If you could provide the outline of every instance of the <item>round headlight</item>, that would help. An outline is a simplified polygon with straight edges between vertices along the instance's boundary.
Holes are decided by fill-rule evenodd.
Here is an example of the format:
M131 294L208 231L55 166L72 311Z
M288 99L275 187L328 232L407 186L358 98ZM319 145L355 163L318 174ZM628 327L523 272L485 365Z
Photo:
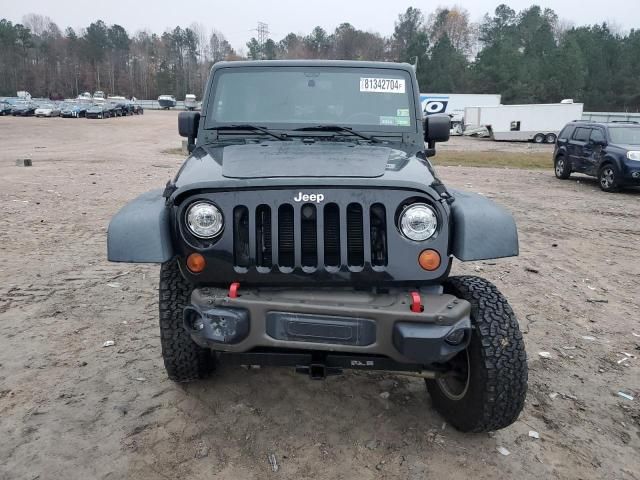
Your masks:
M189 229L193 234L199 238L208 239L217 236L221 231L223 227L223 219L221 211L213 204L206 202L197 202L187 209L186 222Z
M438 224L436 213L430 206L422 203L417 203L407 207L400 215L399 224L399 228L403 235L409 239L415 241L423 241L432 237L436 231Z

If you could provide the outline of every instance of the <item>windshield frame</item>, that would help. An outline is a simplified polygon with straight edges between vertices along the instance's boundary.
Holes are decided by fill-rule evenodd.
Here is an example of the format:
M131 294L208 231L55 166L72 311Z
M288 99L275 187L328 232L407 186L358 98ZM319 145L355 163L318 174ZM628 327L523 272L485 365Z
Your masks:
M257 72L290 70L304 72L315 69L324 72L341 72L348 71L361 72L362 77L373 76L380 74L394 72L401 76L405 79L406 94L409 100L408 108L410 117L410 126L394 126L333 122L332 125L339 125L356 131L373 135L379 134L392 135L414 134L419 133L422 119L416 108L416 99L418 95L412 74L408 70L391 65L387 68L384 64L376 65L358 65L353 63L344 65L318 64L301 63L297 64L292 62L292 64L227 66L214 67L214 74L208 87L206 108L202 108L205 115L204 130L213 130L220 127L228 127L242 122L222 122L214 121L212 112L217 85L224 74L239 72ZM252 123L273 130L288 132L293 135L309 136L318 135L327 135L327 132L300 132L295 129L324 125L318 122L277 123L259 121L255 122L248 121L243 123Z

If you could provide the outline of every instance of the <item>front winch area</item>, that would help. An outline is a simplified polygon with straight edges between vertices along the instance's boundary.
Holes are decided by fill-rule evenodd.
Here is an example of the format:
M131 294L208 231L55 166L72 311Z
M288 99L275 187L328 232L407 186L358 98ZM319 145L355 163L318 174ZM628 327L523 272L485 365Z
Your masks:
M184 326L195 342L218 352L245 353L264 348L286 353L295 350L381 356L399 364L435 365L446 362L467 347L470 336L470 304L452 295L442 293L440 286L418 289L360 290L327 288L305 289L273 288L269 289L243 288L236 284L228 290L213 288L196 289L192 294L192 304L184 309Z
M203 309L196 305L192 305L184 308L184 328L192 334L216 343L227 344L232 344L237 343L246 338L249 332L249 314L247 310L235 308L213 308Z

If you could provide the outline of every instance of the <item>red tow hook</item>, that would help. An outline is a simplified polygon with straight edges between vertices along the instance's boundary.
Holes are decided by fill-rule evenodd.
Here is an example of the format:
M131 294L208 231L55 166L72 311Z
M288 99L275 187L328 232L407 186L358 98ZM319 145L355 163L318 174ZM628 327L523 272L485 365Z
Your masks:
M410 310L415 313L420 313L424 311L424 307L421 302L421 298L419 292L412 291L410 293L412 301L411 302Z
M238 292L240 287L240 283L239 282L235 282L230 285L229 290L228 297L234 299L239 297L239 293Z

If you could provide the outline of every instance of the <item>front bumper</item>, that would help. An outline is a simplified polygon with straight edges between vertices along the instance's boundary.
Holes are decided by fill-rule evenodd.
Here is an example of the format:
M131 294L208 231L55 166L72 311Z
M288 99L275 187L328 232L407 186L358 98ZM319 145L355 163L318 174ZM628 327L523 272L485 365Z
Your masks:
M640 162L631 161L627 161L623 171L622 178L622 183L625 185L640 185Z
M211 288L196 289L192 294L191 305L184 310L184 327L197 344L222 352L243 353L259 350L335 352L386 357L398 363L428 365L444 363L467 347L471 335L470 305L467 301L442 293L436 287L419 291L421 311L411 311L412 298L408 290L390 290L384 293L375 293L345 289L262 289L242 290L239 296L231 298L226 290Z

